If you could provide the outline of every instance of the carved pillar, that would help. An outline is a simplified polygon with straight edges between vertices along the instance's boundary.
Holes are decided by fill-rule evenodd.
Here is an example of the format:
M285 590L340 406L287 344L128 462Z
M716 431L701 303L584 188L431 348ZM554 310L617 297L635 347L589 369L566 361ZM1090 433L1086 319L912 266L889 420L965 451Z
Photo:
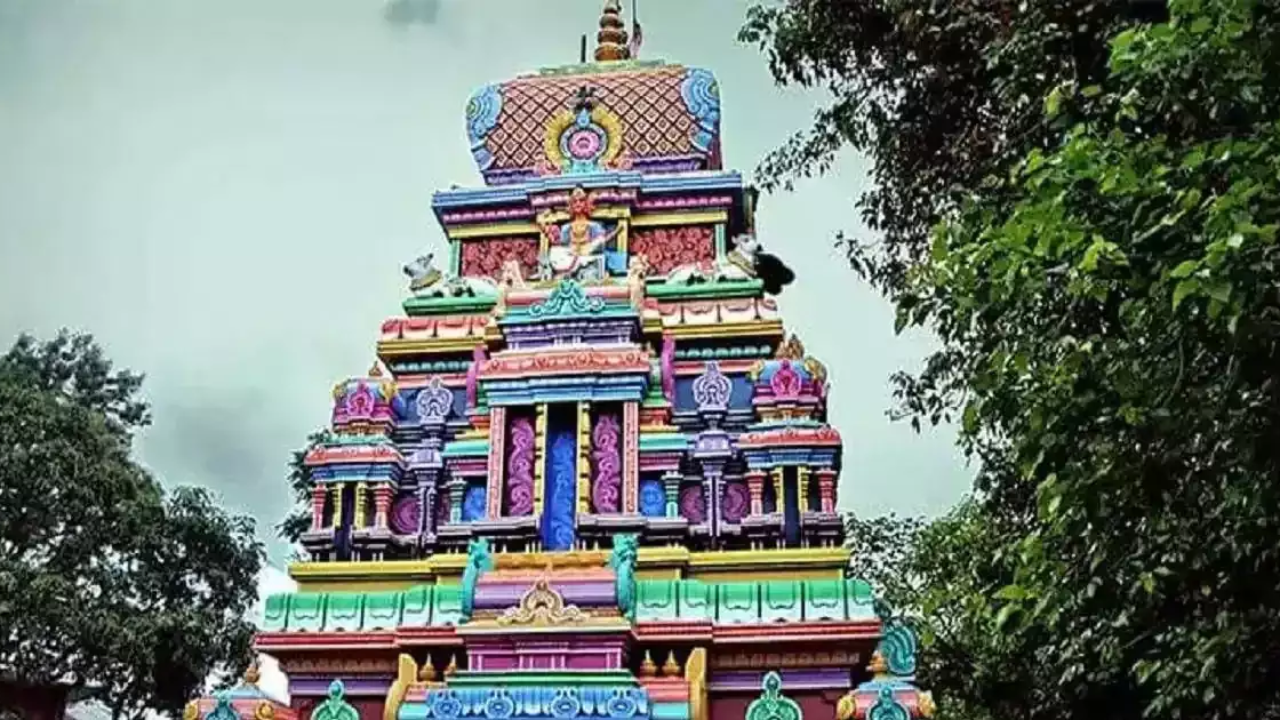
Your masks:
M450 523L460 523L462 520L462 508L463 500L466 484L466 479L452 476L448 482L447 489L450 501Z
M446 387L439 376L433 376L417 394L415 400L418 418L423 432L422 446L411 456L410 465L412 475L417 484L419 515L417 531L419 545L425 547L435 535L437 519L436 505L438 500L439 485L443 476L444 462L441 452L443 445L447 419L453 413L453 392ZM467 390L469 399L473 399L474 375L478 365L474 364L468 372ZM484 359L481 351L480 360Z
M713 539L718 538L722 520L720 510L722 490L723 469L726 463L733 455L732 441L727 432L719 427L727 413L732 387L731 381L721 372L717 362L707 362L703 373L694 381L692 389L698 413L708 427L696 436L692 456L701 465L706 496L707 518L710 534Z
M819 486L821 509L823 513L834 513L835 491L835 478L836 474L834 470L830 468L822 468L815 471Z
M623 405L623 513L638 513L639 473L638 436L639 432L639 402L629 401Z
M495 407L490 409L490 423L489 438L490 444L487 469L488 473L488 483L486 496L487 504L487 518L492 519L500 518L503 494L503 478L505 446L505 440L507 429L507 409L503 407ZM460 501L457 506L460 513L461 505Z
M808 511L809 506L808 499L809 492L808 484L810 468L802 466L797 468L797 491L798 511L802 513Z
M764 483L766 472L756 469L751 469L745 475L751 500L750 515L762 515L764 511L763 508L763 497Z
M546 447L548 407L544 404L539 404L537 408L535 424L536 448L534 464L534 516L541 519L543 513L545 485L544 477L546 460Z
M354 503L353 528L362 528L366 526L367 485L362 481L356 483L354 494Z
M771 471L772 478L775 491L775 512L780 513L785 512L784 475L784 469L781 467L773 467Z
M671 518L679 517L678 497L680 486L683 476L677 471L667 471L662 478L666 503L665 513L666 517Z
M375 527L384 529L388 527L388 515L392 498L392 489L390 483L384 482L379 484L375 490L375 514L374 525Z
M590 452L592 448L590 411L588 402L579 402L577 409L576 499L577 512L580 516L591 512Z
M343 507L342 498L342 484L336 483L332 486L333 498L333 512L332 525L334 529L340 529L342 522Z
M327 491L324 485L314 485L312 492L312 531L318 531L322 529Z

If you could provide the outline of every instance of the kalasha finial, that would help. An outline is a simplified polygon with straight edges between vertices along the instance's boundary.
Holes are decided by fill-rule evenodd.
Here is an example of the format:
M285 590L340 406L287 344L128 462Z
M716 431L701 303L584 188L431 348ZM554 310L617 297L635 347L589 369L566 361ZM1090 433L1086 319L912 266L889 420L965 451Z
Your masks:
M630 50L628 44L628 35L621 17L622 10L620 0L605 0L599 23L599 30L597 34L597 46L594 53L594 59L598 62L604 62L624 60L630 59Z

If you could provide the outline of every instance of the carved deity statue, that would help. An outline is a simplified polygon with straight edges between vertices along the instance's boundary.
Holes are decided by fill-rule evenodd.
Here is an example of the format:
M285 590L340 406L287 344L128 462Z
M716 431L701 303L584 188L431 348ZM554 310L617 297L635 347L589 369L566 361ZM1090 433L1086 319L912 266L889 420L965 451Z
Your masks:
M593 201L582 187L577 187L571 193L568 205L569 219L557 225L551 212L539 214L538 223L548 240L548 249L541 261L543 279L571 278L581 280L600 280L607 276L616 262L613 258L614 254L607 246L618 234L618 227L609 228L591 217L594 207Z

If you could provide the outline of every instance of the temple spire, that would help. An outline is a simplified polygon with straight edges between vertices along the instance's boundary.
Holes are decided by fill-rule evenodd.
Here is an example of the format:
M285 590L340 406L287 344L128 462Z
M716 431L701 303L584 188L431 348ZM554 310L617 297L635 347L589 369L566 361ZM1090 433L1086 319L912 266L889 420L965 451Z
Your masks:
M605 0L599 23L599 30L597 34L597 45L593 55L596 62L604 62L624 60L629 60L631 55L628 43L628 35L621 17L622 10L620 0Z

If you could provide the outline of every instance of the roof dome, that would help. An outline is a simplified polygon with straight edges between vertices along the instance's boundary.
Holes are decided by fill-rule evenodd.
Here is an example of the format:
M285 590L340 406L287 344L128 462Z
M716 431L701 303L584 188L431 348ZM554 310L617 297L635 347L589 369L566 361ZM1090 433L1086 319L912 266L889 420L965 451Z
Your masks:
M661 61L633 61L616 0L608 0L601 18L595 62L544 70L478 89L467 103L466 124L471 151L487 185L519 182L538 176L586 173L629 169L647 173L679 172L720 169L720 101L717 81L710 71Z

